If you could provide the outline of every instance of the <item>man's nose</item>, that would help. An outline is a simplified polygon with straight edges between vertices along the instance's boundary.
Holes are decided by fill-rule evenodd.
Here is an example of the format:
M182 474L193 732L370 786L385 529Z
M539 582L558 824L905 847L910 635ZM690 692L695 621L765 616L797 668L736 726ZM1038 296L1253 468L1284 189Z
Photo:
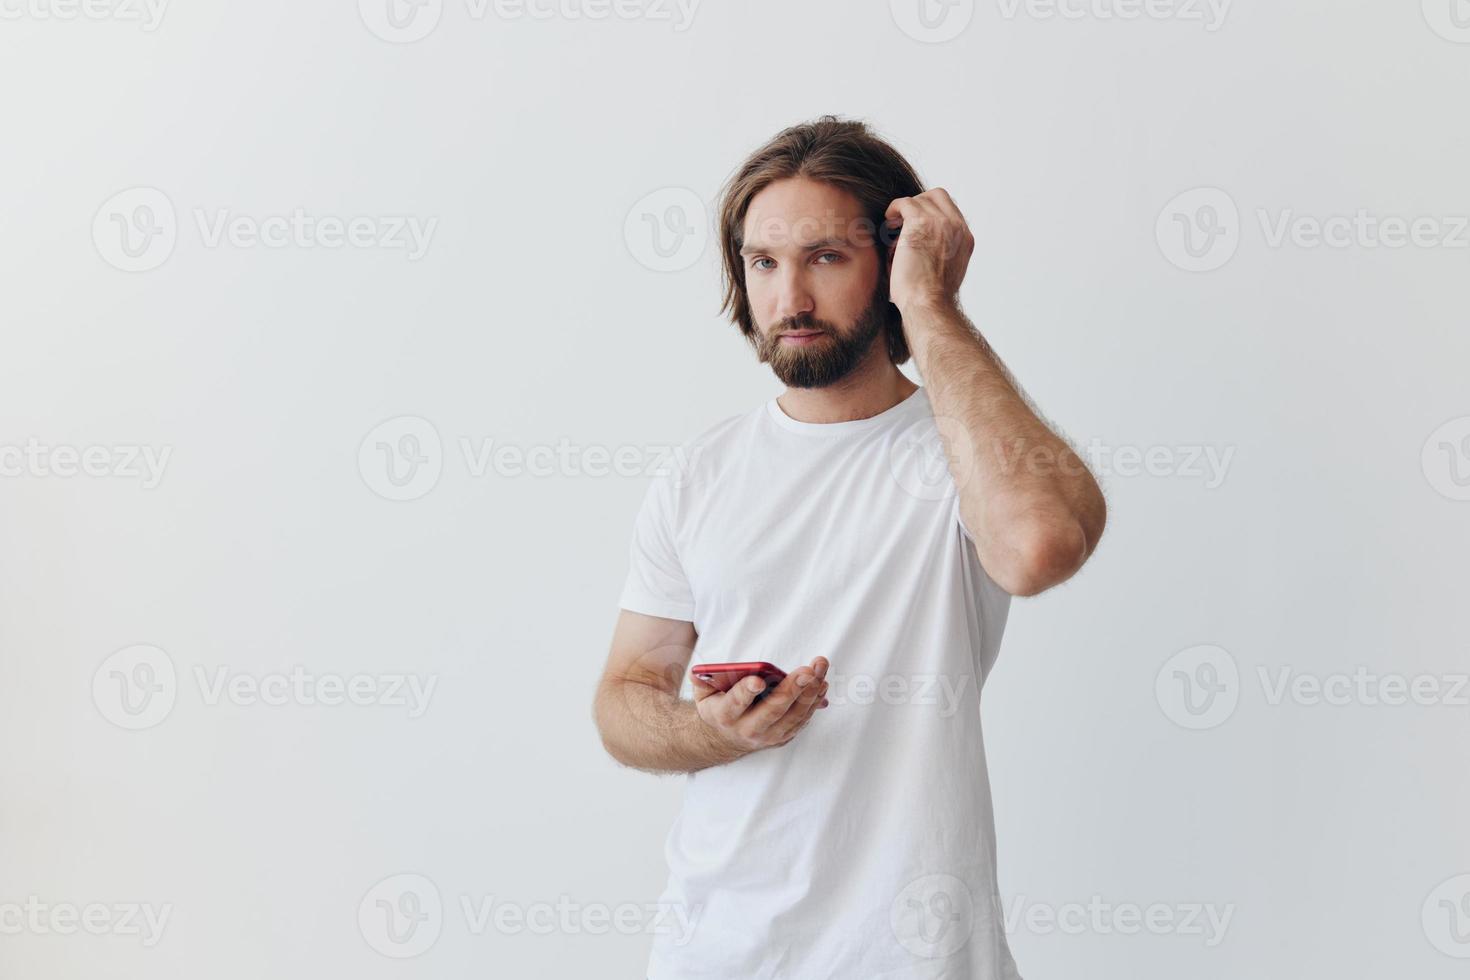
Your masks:
M814 299L806 283L804 276L798 271L788 271L783 273L779 287L776 315L778 322L804 314L810 314L814 309Z

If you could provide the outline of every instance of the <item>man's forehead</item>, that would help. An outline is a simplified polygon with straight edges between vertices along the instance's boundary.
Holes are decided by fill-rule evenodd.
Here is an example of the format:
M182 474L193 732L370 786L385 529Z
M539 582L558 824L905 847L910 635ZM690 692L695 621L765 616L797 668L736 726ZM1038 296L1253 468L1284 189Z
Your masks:
M872 244L874 231L872 224L857 207L841 208L826 206L815 208L758 208L753 205L745 218L741 252L785 248L810 249L820 247L861 247Z

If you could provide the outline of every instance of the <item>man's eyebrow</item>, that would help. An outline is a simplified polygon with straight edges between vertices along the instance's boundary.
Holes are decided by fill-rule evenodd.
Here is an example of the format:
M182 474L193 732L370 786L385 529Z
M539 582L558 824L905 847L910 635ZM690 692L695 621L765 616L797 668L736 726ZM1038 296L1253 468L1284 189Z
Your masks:
M828 237L800 247L805 251L811 251L833 247L853 247L845 238L837 237ZM754 253L770 251L770 247L758 244L746 244L741 247L738 254L744 257Z

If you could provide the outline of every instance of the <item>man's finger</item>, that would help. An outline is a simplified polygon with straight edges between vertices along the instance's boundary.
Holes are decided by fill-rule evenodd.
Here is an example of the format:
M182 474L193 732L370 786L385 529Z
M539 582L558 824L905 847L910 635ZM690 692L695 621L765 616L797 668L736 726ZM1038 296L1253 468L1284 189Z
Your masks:
M765 688L765 682L757 677L746 677L741 680L724 695L721 704L722 716L727 723L733 723L748 711L756 696Z
M914 198L902 197L893 200L885 211L885 218L890 224L897 223L911 214L917 214L919 210Z
M828 687L825 683L814 678L811 684L802 690L783 716L771 726L772 732L783 735L801 726L814 711L817 703L824 697Z
M748 713L748 720L753 729L764 731L780 720L785 715L805 686L801 682L805 678L808 684L817 683L809 667L801 667L785 677L780 684L756 706Z
M953 218L961 222L965 221L962 213L950 194L943 188L933 188L925 194L931 195L934 202L939 209Z
M818 682L802 694L792 708L781 720L778 724L772 726L770 734L779 741L787 740L809 721L826 693L826 685Z

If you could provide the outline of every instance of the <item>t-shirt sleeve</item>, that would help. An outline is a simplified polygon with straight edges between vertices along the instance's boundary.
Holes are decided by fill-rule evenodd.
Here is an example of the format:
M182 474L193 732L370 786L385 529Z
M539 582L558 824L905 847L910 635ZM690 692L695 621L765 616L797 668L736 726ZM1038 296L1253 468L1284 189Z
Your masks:
M975 586L978 592L979 626L981 630L981 645L979 653L979 663L983 676L988 676L997 658L1005 629L1012 597L991 577L976 555L973 567L977 576ZM967 547L973 546L974 538L961 516L956 494L954 508L954 518Z
M650 484L635 520L631 543L629 569L619 602L621 608L648 615L687 621L693 621L694 605L692 591L674 545L673 522L674 497L671 482L660 475Z

